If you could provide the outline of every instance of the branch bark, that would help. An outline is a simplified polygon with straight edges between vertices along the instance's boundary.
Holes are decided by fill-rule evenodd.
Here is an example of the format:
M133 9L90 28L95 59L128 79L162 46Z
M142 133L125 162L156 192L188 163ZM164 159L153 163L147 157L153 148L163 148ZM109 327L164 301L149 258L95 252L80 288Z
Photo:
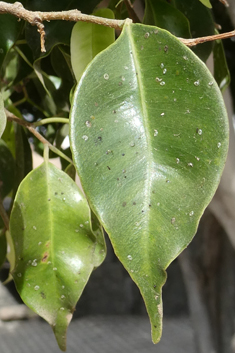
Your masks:
M43 22L45 21L58 20L62 20L75 22L80 21L86 22L90 22L118 29L122 28L126 20L118 20L99 17L91 15L82 14L79 10L76 9L67 11L55 12L30 11L24 8L24 6L19 2L11 3L7 3L0 0L0 14L10 14L24 20L28 22L32 25L38 27L38 32L40 33L41 47L41 52L46 52L45 45L45 28ZM131 22L133 20L126 19Z
M76 22L80 21L93 23L110 27L117 29L121 29L127 21L131 24L132 20L128 18L126 20L122 20L110 19L83 14L77 9L66 11L56 12L52 12L30 11L24 8L22 4L18 2L13 3L7 3L0 0L0 14L10 14L26 21L33 25L38 27L38 32L40 33L41 49L42 52L46 52L45 45L45 28L43 23L44 21L61 20ZM215 40L229 38L235 36L235 30L233 31L216 35L192 39L188 39L178 38L181 42L190 47L202 43ZM221 0L224 2L226 0Z

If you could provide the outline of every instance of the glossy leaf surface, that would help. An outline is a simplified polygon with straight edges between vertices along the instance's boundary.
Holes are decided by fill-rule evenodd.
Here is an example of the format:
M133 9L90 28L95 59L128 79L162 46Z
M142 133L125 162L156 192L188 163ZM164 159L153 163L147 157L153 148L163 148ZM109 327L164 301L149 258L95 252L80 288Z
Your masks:
M31 173L23 180L18 190L11 215L10 224L11 233L14 243L16 258L16 263L13 275L18 292L25 303L33 310L45 319L52 327L59 345L63 351L66 346L66 331L77 302L94 268L100 265L105 255L105 247L103 241L103 237L100 227L93 233L90 221L90 211L86 200L82 195L77 186L67 174L59 170L50 163L45 162Z
M6 125L6 117L4 109L4 104L1 93L0 94L0 139L5 129Z
M105 49L114 42L115 38L115 29L91 23L82 22L78 22L74 25L71 37L71 58L73 70L77 81L79 81L81 77L83 72L92 59L100 52ZM98 9L94 14L95 16L114 19L114 13L109 9Z
M13 187L14 179L15 162L12 155L5 142L1 139L0 140L0 196L2 199L11 191Z
M196 231L200 217L213 195L219 182L226 156L228 145L228 126L226 113L221 94L213 78L204 64L186 47L168 32L155 27L128 23L117 41L94 59L85 72L76 89L71 116L71 147L75 163L85 192L92 208L107 232L117 255L139 288L146 304L152 327L152 336L154 343L160 339L162 322L162 306L161 291L166 278L165 270L173 259L184 249L191 240Z

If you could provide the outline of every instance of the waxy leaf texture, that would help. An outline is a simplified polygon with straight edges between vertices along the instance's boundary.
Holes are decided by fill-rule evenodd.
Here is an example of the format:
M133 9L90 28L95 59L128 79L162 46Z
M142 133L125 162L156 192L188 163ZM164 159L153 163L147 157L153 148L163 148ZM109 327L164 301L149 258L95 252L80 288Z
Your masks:
M202 61L176 38L167 31L155 27L128 23L115 43L98 55L87 68L80 81L75 92L71 117L71 145L74 161L86 195L92 209L109 235L116 254L139 288L144 299L151 323L153 341L158 342L161 336L162 324L162 287L166 279L166 268L190 242L197 229L200 218L214 194L219 182L224 165L228 147L228 125L226 113L221 93L215 81Z

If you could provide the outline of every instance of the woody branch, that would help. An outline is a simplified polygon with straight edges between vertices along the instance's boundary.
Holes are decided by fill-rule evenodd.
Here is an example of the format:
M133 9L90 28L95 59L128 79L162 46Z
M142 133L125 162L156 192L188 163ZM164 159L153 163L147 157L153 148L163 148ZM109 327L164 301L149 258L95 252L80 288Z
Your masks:
M0 0L0 14L10 14L24 20L28 22L32 25L36 25L40 34L41 48L41 52L46 52L45 45L45 28L43 23L44 21L61 20L76 22L80 21L93 23L110 27L117 29L121 29L126 22L132 22L131 19L122 20L110 19L83 14L77 9L66 11L56 12L52 12L30 11L24 8L22 4L18 2L13 3L7 3ZM235 36L235 29L233 31L221 34L191 39L177 38L187 46L194 46L198 44L210 41L221 39L230 38Z

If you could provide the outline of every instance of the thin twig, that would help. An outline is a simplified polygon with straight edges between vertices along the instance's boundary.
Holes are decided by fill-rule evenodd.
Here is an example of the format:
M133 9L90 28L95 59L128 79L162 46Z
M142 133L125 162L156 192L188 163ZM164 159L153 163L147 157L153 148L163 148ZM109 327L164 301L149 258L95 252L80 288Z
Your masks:
M33 122L34 127L42 126L43 125L53 123L58 123L69 124L69 120L68 118L56 117L52 117L50 118L46 118L41 120L34 123Z
M27 122L19 118L12 113L6 109L5 110L5 111L7 118L8 121L13 121L26 128L41 142L45 145L48 145L51 151L55 152L57 154L61 157L68 161L69 163L73 164L73 161L68 157L61 151L54 146L48 141L34 128L32 123Z
M219 0L225 7L229 7L229 2L228 4L227 0Z
M45 45L45 28L43 22L45 21L58 20L62 20L75 22L79 21L88 22L99 24L117 29L121 29L123 26L126 20L118 20L105 18L89 15L83 14L77 9L66 11L56 12L52 12L30 11L25 9L23 5L19 2L11 3L7 3L0 0L0 14L11 14L30 23L32 25L36 25L40 34L41 48L41 52L46 52ZM127 20L131 21L130 19Z
M44 52L46 51L45 46L45 30L43 22L45 21L58 20L63 20L76 22L79 21L94 23L110 27L117 29L121 29L125 23L132 23L132 20L128 18L124 20L109 19L90 15L83 14L77 9L66 11L56 12L52 12L30 11L25 9L22 4L18 2L13 3L7 3L0 0L0 14L11 14L30 23L32 25L36 25L40 34L41 47L41 51ZM190 47L202 43L219 39L231 38L231 37L235 36L235 30L233 31L216 35L203 37L199 38L189 39L178 38L181 42ZM226 0L219 0L226 5L227 4ZM125 1L127 5L129 1Z
M128 12L128 14L135 24L136 23L141 23L141 22L136 13L134 9L132 4L131 4L130 0L124 0L124 2Z
M187 46L192 47L190 46L194 46L198 44L205 43L205 42L217 40L230 38L235 36L235 30L233 30L233 31L220 34L219 34L208 36L198 38L186 39L182 38L178 38L179 40Z

